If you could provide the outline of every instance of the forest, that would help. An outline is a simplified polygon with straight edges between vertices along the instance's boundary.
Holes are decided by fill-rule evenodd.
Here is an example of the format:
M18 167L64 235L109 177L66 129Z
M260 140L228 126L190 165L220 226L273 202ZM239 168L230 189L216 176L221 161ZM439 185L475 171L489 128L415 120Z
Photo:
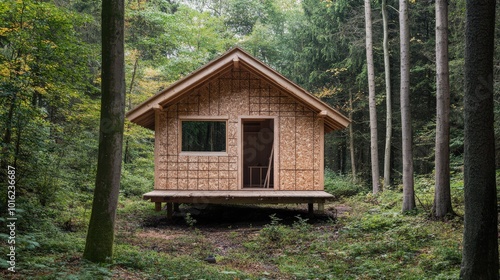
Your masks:
M408 0L408 60L410 132L413 172L405 175L403 107L401 103L402 57L399 2L394 0L127 0L124 4L125 112L131 109L168 86L234 47L240 47L351 119L350 128L327 134L325 138L325 190L335 196L335 200L326 205L327 213L307 219L302 206L213 206L200 210L183 204L184 217L169 222L141 197L154 185L154 132L125 121L113 261L98 264L82 259L92 208L99 150L102 69L101 44L101 0L8 0L0 2L0 94L1 180L2 184L0 246L0 278L25 279L458 279L461 270L465 208L464 167L466 117L466 1L447 0L447 38L449 73L449 168L450 202L453 209L438 219L433 215L437 176L436 159L438 88L436 64L436 1ZM493 75L483 82L492 84L495 149L492 153L497 188L500 183L500 46L497 42L493 55ZM15 274L10 269L9 212L15 207ZM366 2L371 3L372 61L367 61ZM405 176L411 176L416 201L411 209L405 208ZM495 37L500 39L500 6L496 4ZM15 197L9 197L7 183L15 186ZM215 255L216 265L203 261L209 255Z

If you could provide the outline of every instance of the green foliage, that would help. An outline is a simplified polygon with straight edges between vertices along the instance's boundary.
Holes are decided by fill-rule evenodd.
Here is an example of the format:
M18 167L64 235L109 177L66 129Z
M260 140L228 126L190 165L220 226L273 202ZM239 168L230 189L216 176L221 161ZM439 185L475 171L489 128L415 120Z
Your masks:
M428 253L423 255L420 262L419 261L419 266L428 271L432 271L434 273L439 275L446 268L452 266L460 266L462 257L460 252L455 248L442 246L435 249Z
M298 221L294 221L292 228L296 230L302 234L308 234L312 228L312 226L306 222L309 220L303 218L299 215L296 216L297 220Z
M15 243L16 241L15 245L24 250L33 250L40 247L40 245L36 240L35 236L26 234L28 235L18 236L16 236ZM9 236L8 234L0 233L0 240L3 240L5 244L8 244Z
M106 278L115 275L133 275L138 278L210 279L256 279L267 278L306 279L311 278L334 279L341 275L346 279L365 278L370 279L453 279L457 277L461 261L460 245L463 223L459 218L446 222L430 221L425 213L408 216L400 213L401 192L397 190L386 190L379 195L360 194L346 198L326 207L337 207L341 205L351 210L339 216L337 223L310 221L298 215L292 225L286 225L275 215L271 215L269 223L261 228L239 226L237 231L203 227L194 232L186 228L157 226L153 228L143 227L145 218L161 219L147 202L122 197L117 215L118 221L114 264L107 266L93 265L78 261L84 246L85 229L79 229L75 232L66 232L51 224L47 224L40 233L34 235L32 240L41 245L37 249L25 250L32 253L22 259L24 275L77 279ZM207 255L216 255L218 265L211 265L202 261Z
M197 220L192 217L190 213L186 213L185 217L184 218L186 223L189 227L193 228L197 221Z
M19 229L44 227L48 216L42 212L47 212L55 218L54 222L63 224L59 217L72 215L73 206L80 204L75 198L82 195L80 185L87 185L92 175L92 169L79 168L92 162L90 152L97 140L95 136L87 138L85 132L95 130L82 121L88 116L92 103L91 97L96 95L94 79L96 72L90 66L94 60L95 47L82 40L76 26L83 25L90 21L88 17L46 1L5 1L0 3L0 44L2 48L0 55L0 91L3 95L0 102L0 130L2 137L2 167L7 164L17 166L16 171L20 185L17 191L18 207L23 207L36 222L22 225ZM77 145L79 140L88 145L83 147Z
M232 238L240 245L219 258L225 267L213 268L200 261L215 249L204 230L191 231L174 241L147 240L136 246L127 242L143 229L141 222L149 215L160 219L139 196L152 189L154 178L154 132L126 123L119 220L130 222L118 225L116 261L112 266L101 266L80 262L91 205L96 169L100 99L100 2L83 0L69 1L25 1L0 1L0 109L1 165L15 165L19 178L17 195L19 258L24 278L103 279L115 277L110 273L123 270L137 278L209 278L214 279L253 278L329 278L416 279L420 278L447 279L456 278L460 260L461 221L457 217L445 223L427 221L434 194L433 164L435 90L434 79L434 6L419 2L411 3L411 70L416 166L415 188L419 210L413 215L401 215L401 186L389 187L379 195L372 195L367 187L345 175L349 172L346 131L326 134L325 189L354 209L339 218L339 224L317 225L299 217L291 226L285 225L274 215L268 225L252 234L233 233ZM293 0L163 1L126 1L126 63L127 107L131 108L233 46L238 44L305 88L315 92L327 103L345 112L349 91L354 95L353 122L358 178L369 178L366 76L363 33L364 23L362 1L305 0L300 4ZM450 14L451 140L451 187L453 208L459 215L463 215L463 80L464 2L449 1ZM397 96L398 42L397 10L389 9L389 39L394 95ZM385 103L382 64L379 14L374 12L375 59L378 105ZM400 167L400 152L394 148L392 169L397 186ZM394 136L399 134L399 118L394 117ZM498 121L495 125L495 139L500 139L500 129ZM185 222L192 227L197 220L188 215ZM250 267L258 267L262 271L243 273ZM495 102L495 116L500 114L500 102ZM169 251L154 249L158 244L167 246ZM384 106L378 106L379 117L384 115ZM495 101L499 96L499 87L495 85ZM498 86L500 76L494 75L494 83ZM394 137L393 147L398 147L398 137Z
M204 279L208 278L225 279L234 279L235 276L243 276L243 274L238 272L228 273L224 270L220 271L215 267L210 267L205 265L200 261L187 256L181 257L172 257L162 253L153 251L145 251L134 246L126 245L120 245L115 247L115 254L117 257L115 260L116 265L130 269L138 270L142 270L150 277L157 277L162 278L169 277L169 279Z
M121 187L120 186L121 191L125 197L133 197L137 198L142 196L144 193L148 192L153 189L153 185L154 179L152 175L151 177L151 173L145 170L135 169L132 171L126 170L128 169L123 169L122 174L122 178L120 183Z
M220 152L226 150L226 122L220 121L182 121L182 151L197 151Z
M325 191L326 191L335 196L336 198L353 196L361 192L369 191L368 189L360 184L353 182L352 178L345 175L338 174L326 168L325 173L325 179L324 183L325 187Z
M272 214L270 215L271 223L265 226L262 230L261 236L264 242L273 247L279 246L286 241L290 232L286 226L280 224L281 219Z
M222 19L211 15L207 12L200 12L192 9L182 4L174 7L170 4L170 8L158 9L158 3L148 2L138 7L130 7L126 19L130 26L126 35L126 46L139 52L141 62L161 72L162 76L157 74L156 79L160 79L164 82L174 82L182 76L186 75L225 50L234 43L232 35L226 31Z

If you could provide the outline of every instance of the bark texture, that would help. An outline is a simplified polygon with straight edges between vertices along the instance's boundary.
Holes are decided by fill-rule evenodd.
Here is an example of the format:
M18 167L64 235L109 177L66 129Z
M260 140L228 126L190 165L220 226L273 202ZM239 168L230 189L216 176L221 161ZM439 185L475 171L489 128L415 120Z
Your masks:
M464 111L464 182L465 204L464 229L462 264L460 276L463 279L499 279L498 231L497 202L495 175L494 107L493 94L493 66L495 19L495 0L467 0L466 5L465 80Z
M122 147L124 124L125 93L124 66L124 0L102 0L102 81L101 88L102 92L101 105L100 132L98 162L92 212L85 247L84 258L93 262L111 262L113 247L115 218L119 192L122 156Z
M370 129L370 137L371 143L370 147L371 155L372 184L372 188L374 195L380 191L379 176L378 149L377 119L375 93L375 79L374 72L373 49L372 27L371 12L371 7L370 0L365 0L365 19L366 41L366 50L367 70L368 76L369 98Z
M349 126L349 146L350 150L351 168L352 175L355 182L357 181L356 170L355 155L354 146L355 148L354 142L354 138L353 123L351 122ZM352 91L349 91L349 119L352 121L353 113L353 100Z
M400 38L400 45L401 59L400 64L401 78L400 87L402 138L403 185L403 202L402 211L408 211L415 208L414 186L413 169L412 131L411 120L410 95L410 61L409 57L410 53L409 47L410 41L408 18L408 0L400 0L399 4Z
M435 167L435 193L432 214L437 218L442 218L449 214L453 213L451 201L450 184L450 151L449 147L450 137L450 121L449 123L450 107L449 74L448 55L448 7L447 0L436 0L435 8L436 10L436 96L437 100L436 119Z
M384 162L384 187L390 186L391 182L391 153L392 131L392 97L391 88L390 65L390 59L388 41L388 21L386 0L382 0L382 6L383 32L383 42L384 62L385 78L386 100L386 134L385 139Z

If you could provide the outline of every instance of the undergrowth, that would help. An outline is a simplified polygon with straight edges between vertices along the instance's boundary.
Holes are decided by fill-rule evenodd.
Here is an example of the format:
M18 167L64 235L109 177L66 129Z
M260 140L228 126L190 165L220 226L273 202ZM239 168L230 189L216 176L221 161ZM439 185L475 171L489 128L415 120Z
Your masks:
M356 182L349 176L336 173L330 170L326 169L325 172L324 182L325 190L326 191L335 196L335 198L347 197L355 195L359 193L368 191L369 189L361 184Z
M418 210L410 215L401 213L401 185L386 189L375 196L366 187L352 183L349 177L327 173L326 189L338 198L335 202L326 205L325 209L332 215L335 207L342 206L344 210L337 218L320 222L308 219L303 215L290 216L285 223L278 215L271 215L270 222L263 226L244 226L239 229L231 225L227 228L200 226L201 217L191 215L179 218L177 224L148 224L147 220L162 221L162 213L155 213L151 204L132 197L121 196L118 208L114 259L111 264L101 265L89 263L81 259L85 243L86 222L89 212L85 207L77 207L72 210L78 219L74 219L75 226L70 228L64 226L65 217L50 213L35 213L39 219L28 225L24 225L19 234L17 273L13 275L4 270L0 274L0 278L27 279L214 279L456 279L459 273L461 258L461 244L463 225L463 178L458 174L452 178L453 207L459 215L444 222L430 219L428 210L432 205L434 187L430 177L416 177L415 192L419 199ZM209 264L203 260L209 255L214 255L217 260L217 264ZM26 207L30 213L37 210Z

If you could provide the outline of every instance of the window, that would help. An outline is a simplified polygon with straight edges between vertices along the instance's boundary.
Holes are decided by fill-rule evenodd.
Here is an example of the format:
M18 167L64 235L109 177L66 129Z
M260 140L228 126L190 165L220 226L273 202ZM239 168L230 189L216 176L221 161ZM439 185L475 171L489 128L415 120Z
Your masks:
M226 152L226 121L218 121L186 120L182 120L182 152Z

